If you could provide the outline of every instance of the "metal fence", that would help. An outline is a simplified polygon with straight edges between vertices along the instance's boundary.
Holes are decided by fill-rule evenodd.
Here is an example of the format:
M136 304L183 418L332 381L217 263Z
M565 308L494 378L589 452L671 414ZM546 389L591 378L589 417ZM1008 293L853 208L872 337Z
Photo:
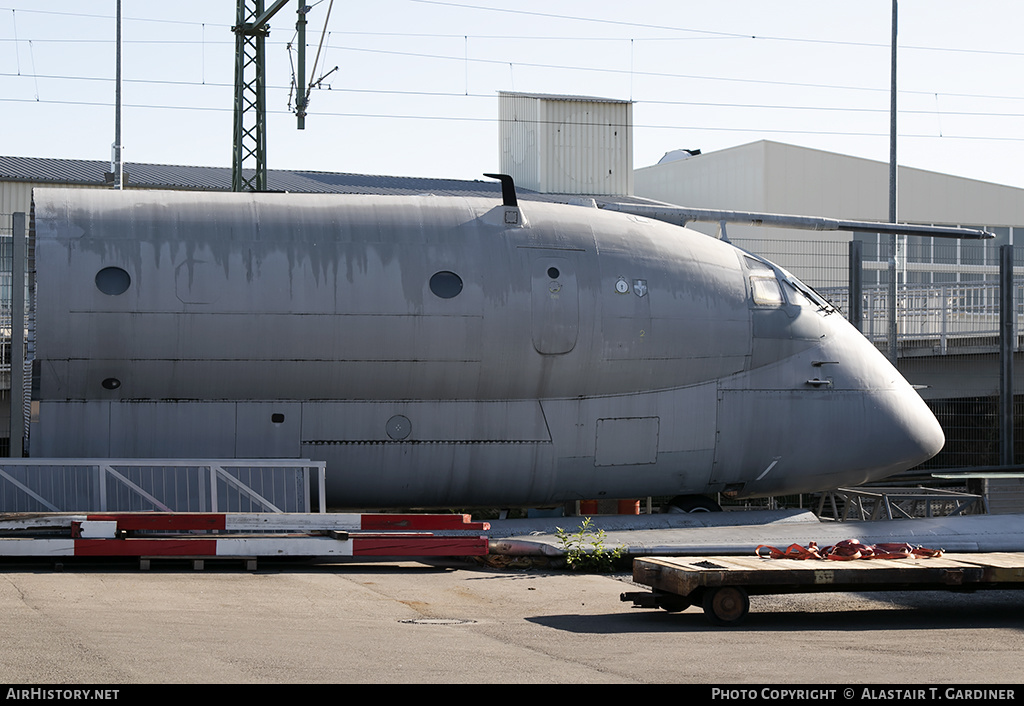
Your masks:
M25 231L19 233L21 245L15 249L14 214L0 214L0 391L15 399L21 409L21 433L11 436L10 417L15 405L8 402L0 413L0 455L9 456L13 447L16 455L21 455L28 438L31 400L32 360L35 348L35 321L33 301L34 275L34 244ZM16 281L21 282L23 296L19 301L21 321L15 322L14 285ZM23 259L24 272L16 277L14 264L16 250ZM11 394L12 382L19 384L18 393ZM17 360L21 362L20 373L12 367ZM12 340L20 341L21 348L13 348ZM26 232L29 226L26 218L24 225Z
M965 349L976 350L994 347L1000 334L1000 288L998 283L973 283L929 285L903 285L897 289L897 338L900 356L913 355L915 350L927 348L927 353L943 355ZM876 285L862 288L862 312L861 330L867 338L884 350L887 345L889 298L888 287ZM818 292L845 313L849 311L850 288L845 286L819 287ZM1024 323L1024 310L1018 302L1024 302L1024 279L1018 279L1013 284L1016 315L1015 332L1021 331ZM1020 349L1020 339L1014 339L1014 350Z
M269 460L37 459L13 459L0 463L0 510L7 512L152 511L201 512L325 512L325 463L321 461L275 459Z

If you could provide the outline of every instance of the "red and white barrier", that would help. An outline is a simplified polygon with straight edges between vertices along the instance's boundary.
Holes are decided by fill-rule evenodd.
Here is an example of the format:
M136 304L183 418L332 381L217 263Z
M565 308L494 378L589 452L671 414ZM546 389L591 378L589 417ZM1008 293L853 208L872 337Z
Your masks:
M56 514L0 518L0 532L18 530L23 536L0 538L0 556L43 557L71 556L82 557L329 557L382 556L405 557L432 556L477 556L487 554L488 540L485 536L437 536L434 532L489 529L488 523L471 521L468 515L303 514L212 513L142 513ZM242 536L228 534L254 531L295 533ZM52 531L66 528L69 537L52 537ZM128 536L140 530L151 533L143 536ZM31 537L32 531L45 531L47 535Z

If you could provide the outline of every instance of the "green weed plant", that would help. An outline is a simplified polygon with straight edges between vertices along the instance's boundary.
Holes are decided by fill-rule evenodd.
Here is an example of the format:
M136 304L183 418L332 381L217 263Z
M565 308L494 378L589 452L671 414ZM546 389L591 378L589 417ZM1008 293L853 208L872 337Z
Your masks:
M612 549L606 548L606 535L604 531L593 527L592 517L585 517L577 532L571 533L556 526L556 536L561 543L561 547L565 555L568 568L575 571L595 573L609 573L615 571L623 558L624 547L620 546Z

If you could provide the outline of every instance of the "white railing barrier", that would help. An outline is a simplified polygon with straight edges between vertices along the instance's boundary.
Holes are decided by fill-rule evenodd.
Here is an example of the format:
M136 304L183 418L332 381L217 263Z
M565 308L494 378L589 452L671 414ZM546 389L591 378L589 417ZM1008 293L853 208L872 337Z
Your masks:
M79 459L66 458L28 459L0 459L0 512L138 511L215 512L325 512L326 462L301 459ZM314 484L317 491L317 509L312 502Z
M959 284L901 285L897 292L897 338L899 342L933 340L938 342L938 352L946 354L950 339L979 338L993 338L999 335L999 288L997 283L963 283ZM863 320L861 330L870 341L883 344L887 339L888 293L885 286L863 287ZM845 287L820 288L820 293L843 311L848 311L849 293ZM1015 286L1015 331L1020 331L1024 325L1024 284L1017 282Z

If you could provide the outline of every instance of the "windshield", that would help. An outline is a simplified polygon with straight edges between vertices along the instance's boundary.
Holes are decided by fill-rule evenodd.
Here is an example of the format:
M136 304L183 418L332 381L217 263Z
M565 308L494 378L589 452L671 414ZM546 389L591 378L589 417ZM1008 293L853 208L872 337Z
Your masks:
M743 261L750 273L751 291L755 304L763 306L781 305L783 301L783 289L786 293L786 297L790 303L798 306L807 305L815 307L827 314L837 311L835 307L811 287L807 285L784 269L775 265L764 259L746 252Z

